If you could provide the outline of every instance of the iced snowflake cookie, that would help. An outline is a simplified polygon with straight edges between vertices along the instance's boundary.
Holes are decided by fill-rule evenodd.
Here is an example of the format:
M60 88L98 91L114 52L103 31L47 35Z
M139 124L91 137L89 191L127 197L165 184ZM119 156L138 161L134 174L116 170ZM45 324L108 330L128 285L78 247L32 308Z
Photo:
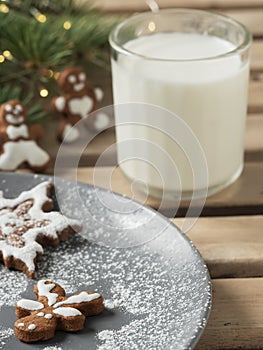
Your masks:
M86 316L93 316L99 314L104 310L103 299L99 293L83 291L70 297L65 297L65 291L60 285L50 281L40 280L35 286L34 290L38 301L23 299L17 302L16 309L16 314L19 319L15 323L15 333L18 339L24 342L30 343L34 342L47 340L53 338L56 330L61 330L69 332L75 332L83 329Z
M30 278L35 278L35 267L36 261L40 259L43 253L43 249L42 245L57 245L62 240L80 230L80 225L76 220L70 219L64 216L58 211L52 211L53 207L53 201L50 197L51 190L53 186L50 182L43 182L36 186L30 190L22 192L19 196L13 199L4 198L2 192L0 192L0 260L3 261L6 267L22 271Z
M57 134L58 140L70 143L78 139L79 137L79 131L77 127L72 128L76 123L82 119L85 119L85 123L90 130L97 131L101 131L110 124L110 120L109 116L102 112L91 113L96 110L97 103L101 101L103 97L103 91L99 88L92 89L88 87L86 73L82 69L70 67L66 67L60 74L58 80L58 84L64 94L53 99L53 103L54 109L62 115L62 119L59 125Z
M23 164L26 163L29 167L35 171L42 171L50 164L50 158L46 151L39 147L37 141L41 138L43 131L40 125L36 124L28 126L26 123L27 115L25 106L19 100L12 100L1 105L0 110L0 170L8 170L13 171Z

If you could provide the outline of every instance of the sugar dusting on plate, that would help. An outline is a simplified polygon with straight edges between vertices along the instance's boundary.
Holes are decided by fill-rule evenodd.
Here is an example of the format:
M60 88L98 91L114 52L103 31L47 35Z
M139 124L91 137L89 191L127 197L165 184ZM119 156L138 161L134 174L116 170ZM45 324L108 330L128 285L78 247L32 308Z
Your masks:
M2 265L0 262L0 310L2 305L6 305L10 306L15 304L14 303L20 298L21 293L26 290L28 284L28 280L27 276L22 273L18 273L14 271L8 270L4 267Z
M0 327L0 349L4 349L3 348L6 344L9 338L14 334L14 330L10 328L4 329L6 328Z
M205 315L210 299L210 286L208 282L207 270L201 267L201 262L188 243L174 241L178 247L174 249L172 242L166 241L162 249L169 245L169 254L156 253L152 245L146 245L125 249L120 249L101 246L90 242L80 235L76 235L56 247L47 247L37 271L37 279L47 279L54 280L61 284L71 293L84 288L100 292L104 296L106 310L100 324L100 317L95 317L86 324L85 333L73 336L69 335L61 340L61 344L54 338L54 345L38 345L37 349L50 350L69 350L83 348L79 344L85 343L86 348L102 350L138 349L142 350L169 349L171 343L176 350L190 348L191 341L189 333L193 339L207 321L200 316ZM10 271L4 268L0 268L0 304L15 306L15 302L22 296L27 298L27 278L22 273ZM14 337L12 332L8 333L4 327L0 329L0 339L10 339ZM10 349L3 343L2 349ZM72 209L69 201L68 212ZM0 313L0 327L2 322Z

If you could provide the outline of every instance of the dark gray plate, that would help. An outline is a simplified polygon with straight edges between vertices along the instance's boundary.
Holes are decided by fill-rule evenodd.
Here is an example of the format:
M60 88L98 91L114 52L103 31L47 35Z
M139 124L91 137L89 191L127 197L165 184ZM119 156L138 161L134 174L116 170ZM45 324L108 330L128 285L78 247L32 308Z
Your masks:
M57 350L92 350L117 350L138 349L142 350L167 349L193 349L202 332L208 317L211 301L211 289L208 271L198 252L188 239L172 224L165 218L154 211L126 198L98 188L81 183L75 183L62 179L56 179L57 198L61 209L66 215L82 219L84 228L82 235L75 236L54 248L46 247L42 260L38 264L37 279L51 279L61 284L69 294L82 290L92 290L101 292L105 299L106 310L99 316L87 318L85 329L75 334L57 332L55 338L47 342L30 345L21 343L15 337L12 330L16 319L14 304L22 297L34 299L33 290L34 281L29 280L24 274L16 271L10 271L0 265L0 349L19 350L34 349ZM29 189L38 183L51 178L35 175L2 174L0 176L0 187L6 197L14 197L24 190Z

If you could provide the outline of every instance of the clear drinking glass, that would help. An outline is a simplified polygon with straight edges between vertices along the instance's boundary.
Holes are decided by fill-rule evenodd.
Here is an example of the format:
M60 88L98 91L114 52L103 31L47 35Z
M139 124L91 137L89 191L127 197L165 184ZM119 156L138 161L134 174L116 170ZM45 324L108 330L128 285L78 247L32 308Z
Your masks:
M147 185L149 194L157 197L176 198L180 195L184 199L189 198L196 185L192 163L194 156L190 161L186 150L196 145L186 131L183 146L173 137L167 135L178 127L178 118L184 121L198 140L207 162L208 178L208 195L223 189L237 179L243 168L243 143L246 117L249 70L249 54L251 43L251 35L243 25L232 19L218 14L203 11L187 9L169 9L156 12L146 12L127 19L117 26L110 35L110 43L112 51L112 72L114 105L127 104L127 114L117 108L115 112L118 161L121 170L130 180ZM173 174L160 154L155 153L153 145L158 145L175 165L176 170ZM129 103L145 106L138 109L136 113L129 113ZM154 106L159 106L158 112L150 113ZM142 142L139 147L134 144L139 138ZM201 195L205 193L202 188L197 188ZM175 119L169 118L172 112Z

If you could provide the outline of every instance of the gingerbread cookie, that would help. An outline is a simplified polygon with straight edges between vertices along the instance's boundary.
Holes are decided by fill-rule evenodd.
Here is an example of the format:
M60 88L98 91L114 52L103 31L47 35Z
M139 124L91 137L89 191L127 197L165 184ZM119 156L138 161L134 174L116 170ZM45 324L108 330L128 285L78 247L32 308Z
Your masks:
M58 79L58 84L63 92L63 95L53 99L53 105L56 111L61 113L63 117L58 128L58 137L59 141L72 142L79 138L79 129L73 126L82 119L85 119L85 123L91 131L100 131L106 128L110 123L110 117L103 112L91 113L95 111L97 102L101 101L103 97L103 92L100 88L90 89L87 85L87 77L85 72L78 68L72 68L68 67L61 72Z
M29 126L26 124L27 112L25 107L19 100L12 100L0 106L0 170L14 170L24 163L26 163L29 167L35 171L40 171L45 169L49 165L50 158L46 151L45 151L38 146L36 142L42 137L42 130L41 126L37 124Z
M52 211L53 207L53 201L50 197L50 193L53 186L50 182L43 182L36 186L30 190L23 192L17 197L13 199L4 198L2 192L0 192L0 260L3 261L6 267L22 271L30 278L34 278L36 261L40 259L43 253L43 249L42 245L57 245L62 240L80 230L80 224L75 220L67 218L57 211Z
M15 323L15 333L18 339L24 342L30 343L40 341L44 341L53 338L56 330L61 330L69 332L75 332L83 329L86 316L96 315L100 313L104 310L103 299L99 293L83 291L70 297L65 297L65 291L59 284L45 280L40 280L35 286L34 290L38 301L23 299L17 302L16 309L16 314L19 319Z

